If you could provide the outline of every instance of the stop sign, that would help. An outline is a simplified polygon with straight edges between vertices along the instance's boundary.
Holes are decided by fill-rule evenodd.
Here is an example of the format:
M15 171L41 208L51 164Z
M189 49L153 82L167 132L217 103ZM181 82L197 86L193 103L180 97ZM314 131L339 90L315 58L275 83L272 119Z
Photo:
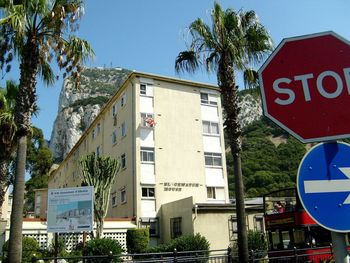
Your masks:
M326 32L284 39L278 46L259 70L259 77L264 113L269 118L302 142L311 142L340 139L350 136L350 42L341 37L333 32Z

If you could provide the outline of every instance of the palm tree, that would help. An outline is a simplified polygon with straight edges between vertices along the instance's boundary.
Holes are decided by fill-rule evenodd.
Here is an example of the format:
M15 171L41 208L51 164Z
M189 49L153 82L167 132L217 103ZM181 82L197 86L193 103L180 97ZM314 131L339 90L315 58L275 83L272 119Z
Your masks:
M241 128L238 121L238 115L240 111L238 104L238 87L235 81L235 71L247 72L246 76L249 77L247 83L253 83L251 66L261 61L268 52L272 50L272 42L265 28L260 24L254 11L245 12L241 10L238 12L232 9L223 10L219 4L215 2L214 7L211 14L212 26L207 25L199 18L190 24L189 29L191 40L190 46L187 51L180 52L176 59L175 68L177 72L184 71L192 73L201 66L203 65L208 72L212 70L216 70L218 85L221 91L222 103L225 113L225 123L228 140L234 162L234 167L235 189L238 237L238 249L240 262L247 262L249 258L245 216L244 195L244 191L241 166Z
M15 135L17 128L14 119L14 114L15 100L18 93L18 86L12 81L6 81L6 89L0 89L0 207L3 204L6 192L10 182L9 173L8 173L10 161L15 150L16 144Z
M104 219L107 213L112 183L114 179L120 168L120 164L117 160L110 157L97 157L94 152L82 158L79 163L81 169L82 184L87 185L94 186L94 214L96 222L96 238L101 238L103 233Z
M26 158L27 137L30 132L31 118L36 106L36 81L38 74L46 84L52 84L55 79L51 65L52 59L56 58L57 63L60 69L66 69L64 74L71 73L79 85L81 68L80 62L91 56L93 52L88 42L76 37L72 33L77 30L77 23L83 12L83 5L82 0L1 0L0 5L0 26L2 38L1 49L8 53L17 55L20 66L20 72L19 93L16 100L15 113L15 122L17 126L17 150L16 167L11 218L9 253L10 262L20 262L21 258L24 187L25 183L24 179ZM0 60L4 61L5 54L1 54Z

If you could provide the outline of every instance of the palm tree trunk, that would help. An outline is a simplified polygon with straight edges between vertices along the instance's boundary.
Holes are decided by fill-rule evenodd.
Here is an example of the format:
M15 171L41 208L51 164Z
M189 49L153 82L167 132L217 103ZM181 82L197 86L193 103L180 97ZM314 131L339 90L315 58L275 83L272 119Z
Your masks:
M241 143L240 139L241 133L241 128L238 120L238 116L240 109L238 105L238 90L234 80L234 70L226 56L222 55L218 70L218 84L221 90L223 107L226 113L225 124L228 137L228 141L231 149L231 154L233 155L234 169L234 175L236 207L237 226L238 238L238 248L239 262L243 262L245 263L249 262L248 242L244 198L244 190L241 163Z
M9 160L2 160L0 163L0 207L2 207L4 201L9 181L8 174ZM2 214L1 216L3 216Z
M27 145L27 136L23 136L18 139L18 143L16 163L16 169L13 194L13 199L11 217L10 231L9 252L9 263L20 263L22 259L22 234L23 212L24 195L25 189L25 168Z
M31 118L34 111L36 98L36 77L38 72L39 58L39 50L36 42L34 38L28 36L28 40L23 48L22 59L20 65L20 77L19 92L16 99L15 114L15 121L17 125L17 133L16 135L18 140L16 164L15 181L13 187L13 200L11 217L10 228L9 259L9 263L17 263L21 262L22 246L22 234L23 212L24 195L25 185L25 168L27 152L27 136L30 132L31 128Z

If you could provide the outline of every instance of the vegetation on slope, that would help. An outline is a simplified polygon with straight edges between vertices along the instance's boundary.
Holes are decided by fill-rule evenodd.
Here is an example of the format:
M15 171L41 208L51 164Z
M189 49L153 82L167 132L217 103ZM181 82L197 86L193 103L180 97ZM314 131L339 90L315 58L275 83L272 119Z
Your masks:
M261 196L271 191L288 187L294 187L295 183L298 166L306 151L306 146L289 135L266 118L261 119L244 128L242 139L242 167L246 197L254 197ZM229 179L229 183L230 197L234 196L233 169L233 164L231 155L227 155L227 167Z

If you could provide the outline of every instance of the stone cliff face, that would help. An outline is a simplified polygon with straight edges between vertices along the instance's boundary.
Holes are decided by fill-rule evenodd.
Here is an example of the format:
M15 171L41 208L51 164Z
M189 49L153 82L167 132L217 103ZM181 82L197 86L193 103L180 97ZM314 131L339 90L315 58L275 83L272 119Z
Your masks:
M60 162L69 152L78 140L85 130L97 116L101 108L123 83L131 71L119 68L110 69L94 68L87 68L82 72L81 85L79 89L76 89L70 79L65 80L60 94L58 112L56 119L54 123L49 146L56 162ZM241 96L240 106L241 110L240 116L241 126L243 127L260 118L262 114L261 104L260 99L247 92L246 94Z
M247 93L244 95L242 95L239 105L241 109L240 111L239 118L241 126L242 127L244 127L255 121L260 119L261 118L263 113L262 111L261 100L259 96L254 96L251 94Z
M56 119L54 123L49 146L56 162L61 161L72 148L85 130L91 123L98 114L101 108L117 90L125 80L130 73L129 70L118 68L107 69L97 68L87 68L82 72L81 85L78 90L69 78L65 80L60 94L58 111Z

